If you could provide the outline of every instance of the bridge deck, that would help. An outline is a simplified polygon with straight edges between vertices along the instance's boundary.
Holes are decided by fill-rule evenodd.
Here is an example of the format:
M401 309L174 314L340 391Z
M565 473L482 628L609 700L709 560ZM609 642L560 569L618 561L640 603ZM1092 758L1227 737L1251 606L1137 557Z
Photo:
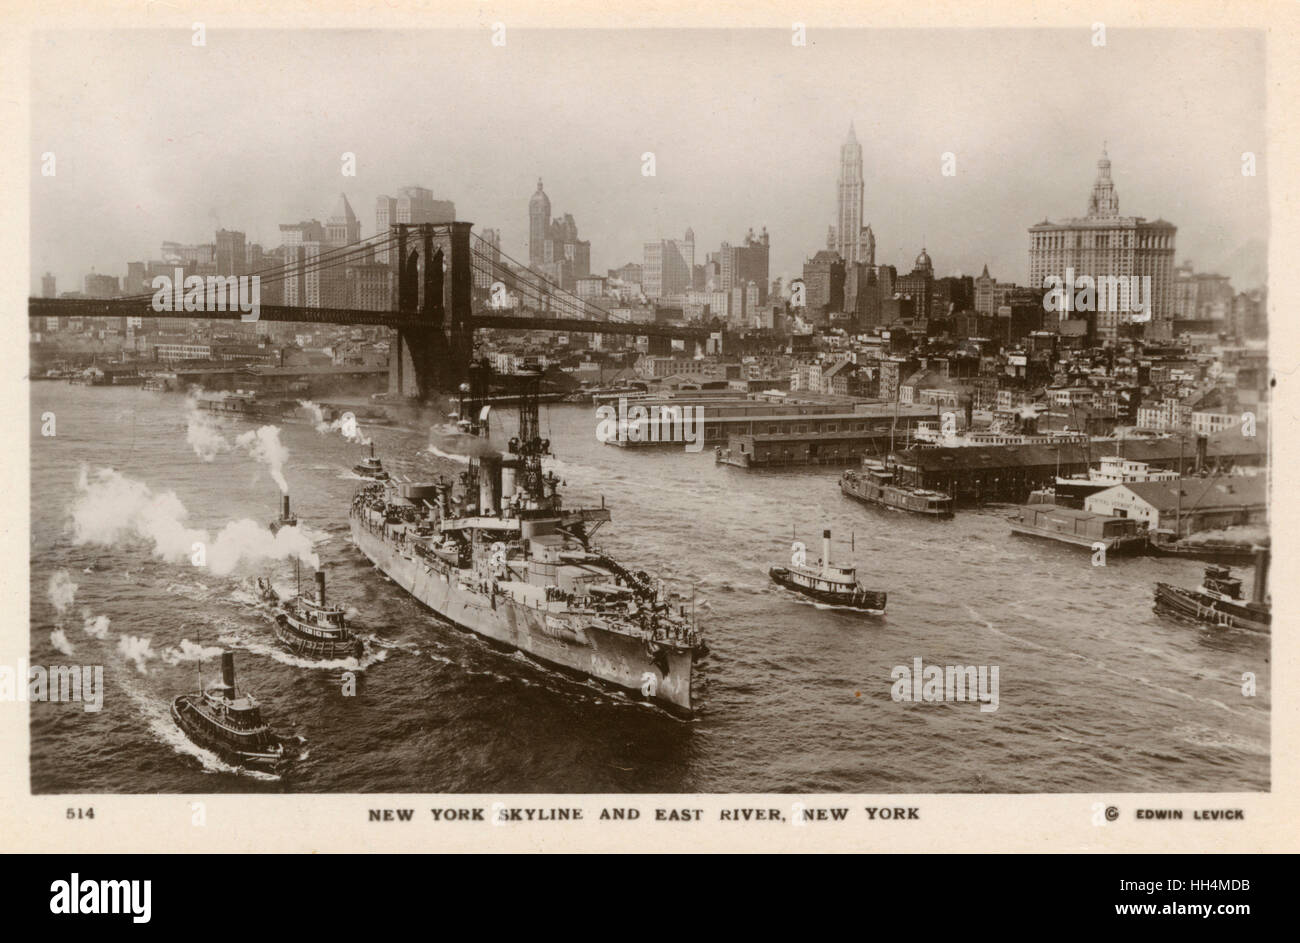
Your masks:
M676 325L659 322L643 323L475 312L470 320L473 328L545 331L567 333L591 333L700 339L709 337L711 328L703 325ZM238 320L243 316L240 311L169 312L155 310L149 300L58 299L29 298L29 317L108 317L181 318L211 320ZM265 305L260 306L259 320L280 322L325 323L345 325L377 325L395 328L428 326L428 321L416 313L359 309Z

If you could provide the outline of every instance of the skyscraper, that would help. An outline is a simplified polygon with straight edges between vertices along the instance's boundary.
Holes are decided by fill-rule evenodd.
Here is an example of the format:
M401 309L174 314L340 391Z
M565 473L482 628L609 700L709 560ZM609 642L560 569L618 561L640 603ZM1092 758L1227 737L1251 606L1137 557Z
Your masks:
M415 186L400 188L397 197L378 196L376 206L376 233L385 233L392 224L403 223L413 224L451 222L457 218L453 201L435 200L431 190ZM380 248L375 254L376 262L390 262L389 248Z
M484 251L488 257L490 264L481 266L475 265L474 276L474 287L479 288L490 288L493 282L497 280L497 272L500 260L500 235L499 230L491 228L483 228L480 233L480 237L485 245Z
M748 230L742 245L734 246L724 242L718 255L719 269L718 289L727 290L741 286L747 287L751 281L757 284L759 295L756 305L766 304L768 295L770 239L765 226L760 235L756 237L752 228Z
M829 230L827 248L837 252L849 268L858 263L874 266L875 238L869 225L863 227L863 213L865 189L863 171L863 152L851 123L847 140L841 149L837 191L837 223Z
M566 291L575 291L577 279L591 275L590 242L578 239L578 228L572 214L566 214L561 218L551 219L551 203L543 188L539 177L537 189L529 199L529 266Z
M857 241L862 225L864 186L862 149L856 137L854 128L851 122L847 140L841 148L837 193L837 251L846 263L857 262Z
M683 294L691 288L694 268L694 233L689 228L683 240L660 240L645 243L642 270L642 290L647 297L653 299L663 299Z
M536 189L529 201L529 265L539 265L545 262L545 248L551 216L551 202L543 190L542 180L539 176Z
M1152 306L1143 333L1147 339L1166 340L1171 338L1174 314L1173 277L1176 227L1168 221L1119 216L1118 198L1111 176L1111 163L1104 147L1085 216L1053 223L1046 220L1028 229L1031 238L1029 282L1032 289L1046 292L1046 280L1049 276L1064 280L1068 274L1090 277L1097 287L1094 301L1097 310L1077 313L1076 317L1086 319L1095 338L1103 343L1116 341L1121 323L1127 323L1132 313L1102 303L1103 286L1123 280L1126 289L1132 278L1150 277L1150 296L1144 300Z
M333 246L344 246L353 244L360 240L360 223L345 195L341 194L333 212L327 220L326 229L326 241Z
M218 275L225 276L249 274L246 265L246 240L243 232L220 229L215 233L215 258Z

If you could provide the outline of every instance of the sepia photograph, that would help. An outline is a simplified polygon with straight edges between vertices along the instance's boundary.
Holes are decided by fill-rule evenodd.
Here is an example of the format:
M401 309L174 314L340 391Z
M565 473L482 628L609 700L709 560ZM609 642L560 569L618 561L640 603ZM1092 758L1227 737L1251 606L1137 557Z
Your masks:
M1149 819L1240 818L1243 799L1277 789L1272 584L1291 575L1274 551L1276 330L1268 259L1277 207L1268 29L1247 25L1036 21L1023 5L1008 24L827 25L793 11L752 26L539 25L479 11L476 21L220 22L193 9L161 21L34 24L26 34L28 123L9 128L29 211L26 249L26 447L10 453L11 497L30 534L10 539L16 594L26 554L26 625L11 620L0 694L23 718L15 787L83 819L97 797L360 797L353 825L386 820L385 793L439 798L433 818L524 822L622 818L709 824L843 822L856 828L921 817L915 796L1078 797L1079 822L1115 828ZM813 807L802 796L875 796Z

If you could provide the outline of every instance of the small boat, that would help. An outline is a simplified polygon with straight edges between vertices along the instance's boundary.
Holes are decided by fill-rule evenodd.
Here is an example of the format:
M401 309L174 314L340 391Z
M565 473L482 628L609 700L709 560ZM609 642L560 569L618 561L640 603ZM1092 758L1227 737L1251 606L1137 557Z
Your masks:
M863 502L880 505L889 508L932 517L952 517L955 510L952 496L947 493L903 485L896 482L894 472L881 462L865 458L859 471L847 470L841 475L840 488L843 494Z
M289 650L301 656L325 660L353 657L360 659L364 654L364 643L348 628L344 607L326 604L325 573L319 569L315 574L316 590L315 599L300 593L291 600L278 601L278 610L275 616L275 637ZM273 593L268 582L259 580L259 587L265 600L268 590Z
M1259 547L1255 557L1255 577L1252 599L1242 599L1241 579L1233 576L1228 566L1210 565L1205 568L1202 584L1192 591L1161 582L1156 583L1154 605L1156 611L1217 627L1242 629L1266 633L1271 632L1271 605L1267 593L1269 550Z
M769 577L781 586L822 603L875 613L884 613L887 595L884 591L867 590L856 579L856 568L840 566L830 562L830 530L823 530L823 556L816 566L793 564L789 567L775 566L769 569Z
M234 765L264 771L274 771L284 759L284 746L263 720L258 702L247 692L241 693L236 690L233 652L222 652L222 680L194 694L183 694L172 700L171 711L172 719L191 741Z
M370 454L352 468L353 472L359 476L380 481L388 480L390 476L388 472L383 468L381 460L374 455L374 446L373 441L370 445Z

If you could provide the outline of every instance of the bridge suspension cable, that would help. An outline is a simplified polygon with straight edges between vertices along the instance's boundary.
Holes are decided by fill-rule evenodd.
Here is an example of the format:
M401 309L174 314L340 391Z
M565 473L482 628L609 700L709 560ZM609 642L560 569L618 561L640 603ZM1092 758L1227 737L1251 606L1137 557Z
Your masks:
M358 259L363 258L369 253L386 248L397 241L391 232L385 232L341 246L332 248L308 259L278 264L253 272L239 274L244 277L258 277L261 284L274 284L299 275L316 274L323 271L355 263ZM143 294L127 296L116 300L127 302L149 300L156 294L152 291Z
M615 317L605 308L588 300L578 297L541 274L523 264L476 234L472 234L471 252L476 271L491 279L514 283L526 300L534 300L540 309L589 320L601 320L594 315L603 315L605 320L624 323L630 319ZM493 257L494 253L514 264L514 268Z

